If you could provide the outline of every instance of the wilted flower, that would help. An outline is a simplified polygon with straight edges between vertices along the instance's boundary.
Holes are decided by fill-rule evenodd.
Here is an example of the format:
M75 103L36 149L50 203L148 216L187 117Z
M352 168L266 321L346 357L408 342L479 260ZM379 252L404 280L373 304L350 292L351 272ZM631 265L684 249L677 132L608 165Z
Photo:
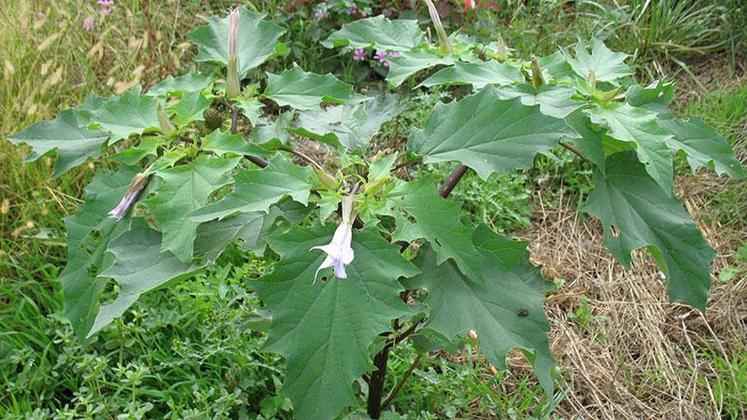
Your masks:
M353 60L356 61L364 61L366 57L366 53L364 49L360 48L356 48L353 53Z
M351 263L354 258L354 252L351 247L352 237L352 213L353 195L348 195L342 199L342 221L335 231L332 239L330 243L326 245L313 247L311 250L319 249L325 252L327 256L315 272L314 283L316 281L319 271L326 268L333 267L334 277L341 278L347 278L345 266Z
M148 175L144 173L139 173L134 178L121 200L108 214L112 218L120 220L124 217L135 202L139 196L142 190L148 184Z
M240 82L238 72L238 58L237 53L238 31L240 15L238 9L235 9L230 12L229 19L228 55L228 67L226 83L226 97L229 99L236 97L240 94Z
M84 29L88 31L92 31L94 28L95 24L95 20L93 16L90 16L86 17L83 23Z

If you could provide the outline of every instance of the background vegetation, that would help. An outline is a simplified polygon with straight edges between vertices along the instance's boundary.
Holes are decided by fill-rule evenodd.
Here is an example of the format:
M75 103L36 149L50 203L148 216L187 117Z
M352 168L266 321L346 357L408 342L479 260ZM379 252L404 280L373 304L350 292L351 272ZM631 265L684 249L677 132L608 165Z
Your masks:
M277 392L283 376L283 360L260 352L264 336L256 331L255 318L261 307L246 281L270 269L273 262L234 251L226 252L217 267L169 288L146 295L130 312L83 347L75 342L61 313L61 291L55 280L64 263L63 218L79 203L83 187L93 174L92 165L50 182L52 159L24 164L25 153L2 139L34 121L52 118L58 110L81 102L91 91L101 95L119 93L136 84L150 85L166 76L187 70L194 50L184 37L204 16L224 10L237 1L116 0L108 15L94 0L0 0L0 256L0 417L202 418L206 417L291 418L291 404ZM617 265L602 245L600 227L574 210L587 191L588 170L560 154L560 163L538 158L537 169L491 179L487 184L468 177L455 189L475 219L532 241L533 259L562 288L545 302L552 325L551 343L562 372L555 401L547 401L521 357L512 358L508 372L498 372L482 360L474 345L444 357L420 360L407 389L396 398L388 416L412 418L541 416L554 411L550 416L738 418L747 414L747 186L704 172L692 176L683 161L676 189L720 256L714 266L714 285L707 315L667 303L665 288L652 262L640 255L632 272ZM438 3L449 29L488 40L502 39L517 55L544 54L593 34L605 39L612 49L629 52L641 83L674 74L678 93L677 111L682 115L700 115L727 137L742 162L747 162L747 28L747 5L739 0L678 0L542 1L478 1L478 9L467 12L454 0ZM344 80L383 89L380 65L353 62L351 55L323 48L318 42L345 21L373 13L426 18L420 3L407 1L358 1L320 2L267 0L250 2L288 29L282 54L270 64L271 71L296 62L308 71L332 72ZM426 91L412 92L404 85L410 109L399 118L422 122L439 98ZM402 375L416 355L406 347L392 355L393 378ZM406 136L395 122L382 131L377 142L382 149ZM451 169L445 164L436 175L444 176Z

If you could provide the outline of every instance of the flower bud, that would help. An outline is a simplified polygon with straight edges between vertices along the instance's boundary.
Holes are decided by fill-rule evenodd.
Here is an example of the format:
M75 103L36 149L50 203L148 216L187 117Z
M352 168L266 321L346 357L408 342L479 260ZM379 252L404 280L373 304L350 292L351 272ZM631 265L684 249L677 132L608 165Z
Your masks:
M314 170L320 182L326 186L333 189L337 188L339 184L337 180L331 175L325 171L315 168Z
M539 88L545 84L545 82L536 56L532 55L531 59L532 79L532 83L535 89Z
M428 8L429 14L438 35L440 45L442 52L446 53L450 53L454 50L450 42L442 24L437 10L432 0L424 0Z
M163 110L160 102L157 107L157 117L159 121L161 132L167 136L173 135L176 131L175 127L166 114Z
M108 213L109 217L119 220L121 220L136 201L142 190L148 183L148 174L144 173L140 173L135 176L120 202Z
M228 55L228 66L226 84L226 99L232 99L240 94L240 81L238 71L238 65L239 67L237 51L239 18L240 16L238 9L235 9L230 12L229 19Z

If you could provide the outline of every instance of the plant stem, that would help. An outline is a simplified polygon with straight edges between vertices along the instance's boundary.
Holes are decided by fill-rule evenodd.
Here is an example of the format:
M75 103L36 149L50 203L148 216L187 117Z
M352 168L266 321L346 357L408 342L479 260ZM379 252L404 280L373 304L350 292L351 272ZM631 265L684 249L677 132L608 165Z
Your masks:
M368 381L368 387L367 414L373 419L377 419L380 417L382 409L383 408L381 403L382 399L388 361L388 357L391 346L389 345L385 345L374 358L374 365L376 366L376 370L370 374Z
M231 123L230 132L232 133L236 133L238 129L238 125L239 111L238 107L234 106L232 106Z
M589 160L581 154L581 153L578 149L571 145L567 143L561 141L560 140L559 145L565 148L575 154L583 160L587 161L588 162Z
M394 387L390 393L381 405L382 412L392 401L396 397L399 392L411 375L414 370L418 365L424 353L418 353L415 359L411 365L405 373L400 379Z
M443 198L447 198L467 171L469 168L464 165L460 165L452 172L444 183L441 187L439 193Z
M391 401L396 395L409 377L419 361L420 355L407 372L396 385L385 401L382 403L382 393L385 380L389 353L392 347L405 339L414 333L420 322L420 320L403 332L385 344L383 348L374 356L374 363L376 370L369 375L368 382L367 414L373 419L378 419L382 411ZM469 168L464 165L460 165L451 174L441 187L439 193L443 198L447 198Z

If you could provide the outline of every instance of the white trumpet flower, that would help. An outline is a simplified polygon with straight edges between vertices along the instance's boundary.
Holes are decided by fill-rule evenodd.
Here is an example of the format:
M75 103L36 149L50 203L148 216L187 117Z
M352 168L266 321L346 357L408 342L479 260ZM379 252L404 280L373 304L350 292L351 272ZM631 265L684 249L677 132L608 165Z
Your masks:
M333 267L333 271L336 278L347 278L345 266L351 264L354 258L354 251L351 247L352 237L352 228L353 218L351 218L352 210L353 196L349 195L342 199L342 221L335 231L332 240L328 245L316 246L310 250L320 249L328 255L315 272L314 282L315 284L319 271L326 268Z

